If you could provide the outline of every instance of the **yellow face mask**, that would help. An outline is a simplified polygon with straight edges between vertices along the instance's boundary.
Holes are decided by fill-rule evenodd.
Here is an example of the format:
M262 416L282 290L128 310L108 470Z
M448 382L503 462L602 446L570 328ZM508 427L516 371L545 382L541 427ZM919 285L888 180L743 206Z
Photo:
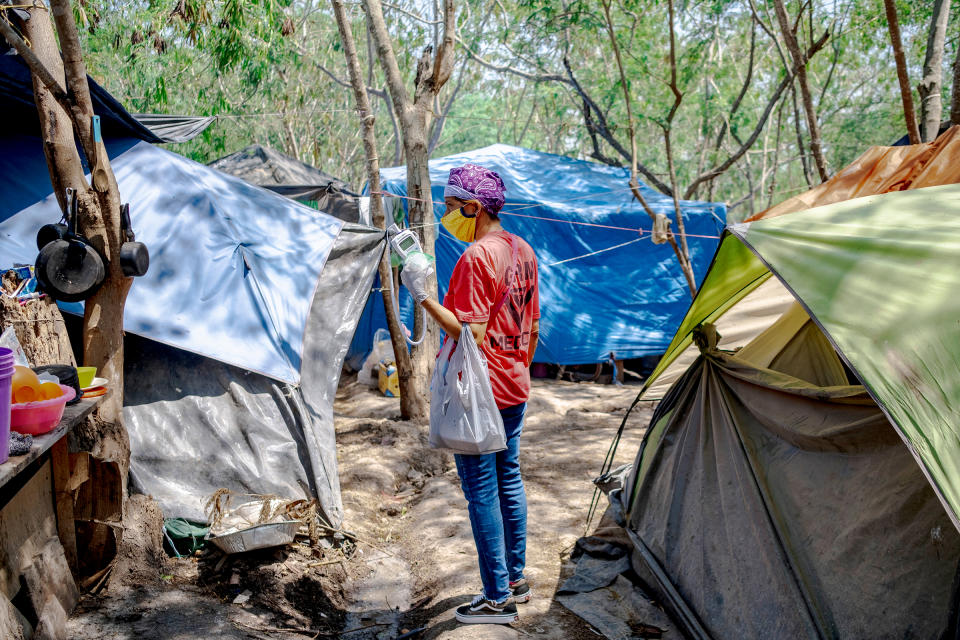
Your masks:
M468 243L473 242L475 237L477 220L476 214L471 216L465 213L462 206L448 213L442 217L441 223L455 238Z

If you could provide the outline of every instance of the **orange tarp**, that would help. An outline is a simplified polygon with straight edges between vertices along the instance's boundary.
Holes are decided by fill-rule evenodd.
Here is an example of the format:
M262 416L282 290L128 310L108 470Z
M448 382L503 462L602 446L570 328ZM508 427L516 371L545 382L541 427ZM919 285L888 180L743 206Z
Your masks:
M960 126L953 126L932 142L898 147L873 146L868 149L851 164L820 185L812 189L748 218L747 222L772 217L865 196L932 186L960 183Z

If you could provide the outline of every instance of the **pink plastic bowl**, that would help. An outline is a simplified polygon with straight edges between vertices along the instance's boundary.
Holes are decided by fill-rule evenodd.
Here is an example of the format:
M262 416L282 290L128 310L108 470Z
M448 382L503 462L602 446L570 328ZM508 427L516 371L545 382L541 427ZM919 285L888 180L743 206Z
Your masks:
M13 404L11 410L10 426L11 430L24 434L41 435L49 432L55 428L61 419L67 402L73 399L76 391L71 387L60 384L63 394L59 397L48 400L25 403Z

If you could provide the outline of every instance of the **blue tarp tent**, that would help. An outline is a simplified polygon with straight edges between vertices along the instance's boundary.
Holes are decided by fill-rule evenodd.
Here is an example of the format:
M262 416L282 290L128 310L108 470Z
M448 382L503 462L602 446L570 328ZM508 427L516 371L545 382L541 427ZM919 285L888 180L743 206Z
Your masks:
M102 90L94 86L101 99L94 104L104 120L105 142L123 201L129 202L136 237L149 247L151 262L148 274L135 280L126 302L125 416L131 442L131 486L157 498L166 516L204 520L203 500L221 486L239 492L298 498L318 497L327 520L337 524L342 516L334 439L332 403L349 342L372 285L383 244L382 231L348 223L155 146L150 135ZM52 190L35 117L23 95L29 96L29 78L16 56L0 57L0 107L17 113L18 122L0 135L0 255L0 267L36 262L36 233L41 225L59 221L61 214ZM82 313L80 304L64 307Z
M622 360L664 352L691 301L689 291L670 245L654 245L650 239L651 220L629 191L629 170L506 145L499 144L429 162L434 202L441 203L449 169L470 162L498 171L507 188L502 218L503 227L526 238L537 254L540 269L541 331L536 361L568 365L604 362L612 351ZM705 273L725 223L726 211L724 204L681 201L687 233L711 237L687 237L698 285ZM375 294L366 307L351 348L350 363L356 368L370 349L375 330L386 326L381 297ZM444 293L455 263L466 246L439 226L436 247L439 288ZM406 196L406 168L400 167L381 171L383 191ZM642 184L641 191L655 212L673 215L672 199ZM409 299L404 307L408 326L412 326ZM443 205L434 205L437 222L444 213Z

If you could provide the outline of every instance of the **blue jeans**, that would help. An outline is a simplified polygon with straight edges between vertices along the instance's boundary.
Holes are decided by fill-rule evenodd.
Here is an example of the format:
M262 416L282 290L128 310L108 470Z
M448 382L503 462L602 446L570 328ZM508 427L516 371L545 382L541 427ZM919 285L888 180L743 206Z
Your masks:
M522 579L525 565L526 531L526 497L519 464L519 439L522 432L526 403L500 409L505 429L507 448L501 452L479 455L456 454L455 458L462 489L468 502L469 517L478 554L480 571L485 597L500 603L510 595L508 582Z

